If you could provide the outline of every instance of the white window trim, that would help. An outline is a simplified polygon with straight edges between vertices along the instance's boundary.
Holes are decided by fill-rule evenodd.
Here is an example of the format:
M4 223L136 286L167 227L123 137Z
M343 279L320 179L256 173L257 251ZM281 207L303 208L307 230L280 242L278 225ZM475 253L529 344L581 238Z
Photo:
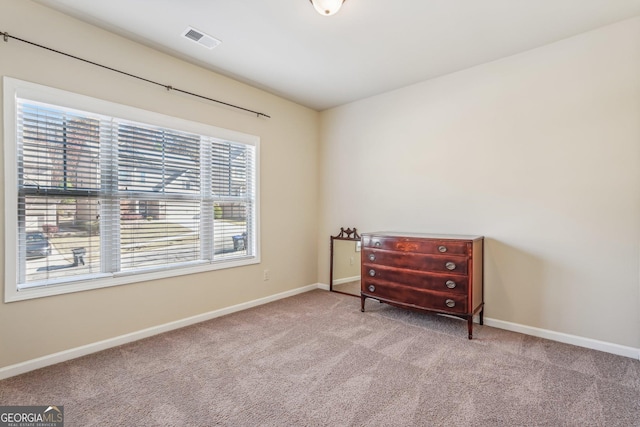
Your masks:
M10 302L63 294L160 279L261 263L260 225L260 137L165 115L28 82L5 76L3 80L4 116L4 152L5 184L4 188L5 216L4 242L5 258L5 283L4 302ZM18 264L17 248L18 198L17 159L16 141L17 121L16 97L73 109L83 110L163 127L167 127L217 138L255 146L255 216L254 220L255 234L255 255L249 258L225 260L210 262L203 261L180 267L153 270L144 273L130 274L124 272L109 274L89 280L69 280L63 284L17 290Z

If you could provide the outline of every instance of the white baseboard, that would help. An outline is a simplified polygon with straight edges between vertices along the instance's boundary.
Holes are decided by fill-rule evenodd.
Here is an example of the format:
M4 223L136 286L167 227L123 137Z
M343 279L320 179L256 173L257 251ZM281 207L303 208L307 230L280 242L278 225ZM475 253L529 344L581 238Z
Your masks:
M0 368L0 380L66 361L152 336L198 323L275 301L319 288L321 284L317 283L284 292L198 315L156 326L105 340L93 343L30 360L5 367Z
M573 345L601 351L640 360L640 349L588 338L558 332L514 323L485 317L484 324L488 326L511 331Z
M352 276L354 277L349 277L340 279L336 279L333 281L334 285L338 285L346 283L348 283L361 280L361 276Z
M321 283L317 283L317 288L320 289L328 291L330 291L330 288L328 284Z

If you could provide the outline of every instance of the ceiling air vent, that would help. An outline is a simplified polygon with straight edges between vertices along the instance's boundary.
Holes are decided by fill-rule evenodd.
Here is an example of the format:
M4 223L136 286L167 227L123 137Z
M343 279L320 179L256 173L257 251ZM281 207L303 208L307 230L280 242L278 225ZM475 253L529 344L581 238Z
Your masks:
M209 49L213 49L221 43L221 41L198 30L192 27L188 27L182 34L182 36Z

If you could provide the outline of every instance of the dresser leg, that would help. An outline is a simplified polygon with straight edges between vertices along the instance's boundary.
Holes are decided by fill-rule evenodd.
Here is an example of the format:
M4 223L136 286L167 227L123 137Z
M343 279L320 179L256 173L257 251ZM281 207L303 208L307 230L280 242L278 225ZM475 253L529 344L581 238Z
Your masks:
M479 314L479 324L482 325L484 324L483 320L484 308L482 308Z
M365 310L365 301L366 297L362 296L361 297L361 312L364 312Z
M473 323L473 315L469 316L467 320L468 324L468 339L470 340L472 339Z

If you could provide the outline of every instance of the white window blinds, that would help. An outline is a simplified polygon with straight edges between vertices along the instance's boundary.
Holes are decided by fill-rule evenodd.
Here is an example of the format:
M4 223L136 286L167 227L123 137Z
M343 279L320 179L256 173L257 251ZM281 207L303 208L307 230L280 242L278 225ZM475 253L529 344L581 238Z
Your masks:
M256 145L215 136L159 126L78 110L18 97L16 101L16 124L17 226L17 289L23 289L193 266L255 258L257 249Z
M118 138L118 175L117 198L120 202L120 271L196 261L202 259L199 215L204 197L200 186L201 163L200 148L201 136L131 123L120 123L117 128Z
M18 255L18 283L24 287L32 283L46 284L64 278L100 273L99 215L100 193L99 157L100 153L100 119L54 107L20 100L18 104Z

